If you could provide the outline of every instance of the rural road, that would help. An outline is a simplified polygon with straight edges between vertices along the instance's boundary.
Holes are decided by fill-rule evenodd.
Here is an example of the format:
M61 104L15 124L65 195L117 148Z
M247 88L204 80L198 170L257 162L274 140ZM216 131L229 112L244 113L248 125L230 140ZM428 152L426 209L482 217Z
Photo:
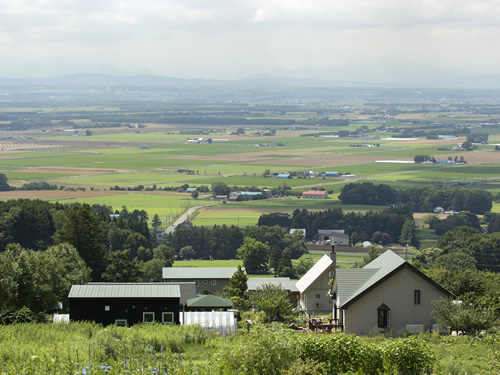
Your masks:
M182 214L181 213L180 217L165 230L164 234L168 234L174 231L176 226L188 220L189 216L195 212L198 209L205 207L214 206L218 204L205 204L207 205L202 205L189 208L189 209Z

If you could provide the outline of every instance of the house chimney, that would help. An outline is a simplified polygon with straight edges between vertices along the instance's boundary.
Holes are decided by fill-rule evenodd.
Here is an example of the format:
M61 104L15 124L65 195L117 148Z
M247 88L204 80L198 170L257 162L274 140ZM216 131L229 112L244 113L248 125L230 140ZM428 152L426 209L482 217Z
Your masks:
M334 266L335 269L336 267L336 257L335 246L332 244L331 248L330 257L333 262Z

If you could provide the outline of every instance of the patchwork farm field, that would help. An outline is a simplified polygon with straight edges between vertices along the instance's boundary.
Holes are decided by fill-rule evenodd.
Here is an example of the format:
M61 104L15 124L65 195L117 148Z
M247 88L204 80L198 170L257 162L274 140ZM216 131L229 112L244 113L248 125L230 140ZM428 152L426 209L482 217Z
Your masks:
M452 147L466 140L464 136L428 140L424 135L392 138L398 128L408 131L418 127L419 120L450 127L458 122L469 121L475 133L485 134L478 123L488 117L481 114L472 115L468 111L444 113L402 113L391 116L382 121L362 112L371 105L352 102L348 115L350 121L342 126L308 124L297 127L254 125L240 128L234 125L215 126L143 122L144 126L85 128L95 123L91 118L93 113L120 114L120 106L82 106L78 129L34 130L8 134L9 138L0 139L0 173L4 173L12 186L21 187L24 183L44 181L56 185L61 190L41 191L13 191L0 193L0 200L26 197L56 200L70 203L77 202L107 204L114 208L143 209L152 217L157 214L165 221L190 207L212 202L203 200L190 200L190 193L172 194L145 191L137 192L110 191L111 186L129 190L141 185L147 189L209 186L219 182L242 188L292 189L296 192L312 189L327 189L331 197L326 200L310 200L291 198L276 198L259 201L235 202L203 208L191 216L195 225L254 225L261 214L278 211L291 213L296 209L321 210L337 207L347 210L364 211L367 207L341 204L337 197L345 183L357 181L383 182L398 188L430 185L436 183L451 184L467 188L479 187L495 194L500 192L500 152L495 150L494 142L500 142L500 132L491 131L490 144L478 145L476 151L451 151ZM316 116L308 105L288 106L278 116L272 105L265 104L258 115L245 117L250 120L260 119L272 122L280 119L303 121ZM411 164L415 155L428 155L443 160L464 157L467 165ZM39 108L41 114L63 116L75 113L71 107L62 105L59 109ZM350 173L349 178L329 177L309 177L304 171ZM200 106L200 111L210 117L213 111L223 111L224 104ZM274 173L298 173L301 178L284 179L274 178ZM335 135L341 131L357 135L348 137ZM197 139L210 139L211 142L195 143ZM179 111L187 111L188 107L178 104ZM414 105L410 102L403 108L414 109ZM498 213L498 203L492 209ZM384 207L369 207L376 210Z

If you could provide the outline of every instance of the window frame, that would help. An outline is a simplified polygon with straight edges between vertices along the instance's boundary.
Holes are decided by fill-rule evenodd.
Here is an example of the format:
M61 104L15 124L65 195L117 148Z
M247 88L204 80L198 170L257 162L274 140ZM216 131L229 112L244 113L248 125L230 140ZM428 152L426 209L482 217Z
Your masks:
M174 321L175 315L174 317L174 312L162 312L162 324L175 324L175 319ZM166 315L170 315L171 316L171 320L167 321L165 318Z
M415 289L414 292L414 305L420 305L421 303L421 290L419 289Z
M143 317L142 322L145 323L152 323L156 321L155 318L155 312L143 312ZM148 320L147 322L146 317L146 315L151 315L152 313L152 320L150 321Z
M383 304L377 308L377 327L381 329L386 329L390 328L390 309L387 305Z
M126 319L115 319L115 325L117 326L124 327L128 327L128 320ZM124 325L119 323L124 323L122 322L126 323Z

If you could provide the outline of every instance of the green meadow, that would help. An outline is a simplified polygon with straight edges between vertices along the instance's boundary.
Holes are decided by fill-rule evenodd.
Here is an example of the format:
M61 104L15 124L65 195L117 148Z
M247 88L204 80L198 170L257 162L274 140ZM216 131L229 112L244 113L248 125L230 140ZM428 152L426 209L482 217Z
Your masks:
M104 190L115 185L129 187L141 185L148 186L171 187L186 184L190 186L210 185L222 181L230 186L268 188L289 187L298 192L314 188L323 188L333 192L327 200L284 198L259 201L235 202L217 206L196 214L192 220L198 225L230 224L254 225L261 213L280 211L290 213L297 209L322 210L339 207L345 210L367 210L365 206L341 205L337 198L344 184L354 181L369 181L388 184L397 188L407 188L437 183L463 183L463 188L480 187L496 193L500 192L499 167L493 163L456 166L378 163L374 160L412 160L415 155L422 154L447 157L453 155L468 157L474 153L455 153L437 148L450 148L450 142L428 140L423 137L411 140L397 139L383 139L393 134L375 132L382 122L354 117L347 127L321 126L307 126L299 130L285 130L279 126L270 127L276 130L276 135L259 137L251 134L265 127L246 128L247 135L236 137L226 134L236 128L228 126L224 131L202 135L203 126L186 127L194 134L180 134L181 127L155 125L138 131L124 128L94 129L92 136L72 136L51 131L37 136L47 142L56 141L64 143L65 151L21 151L0 156L0 172L6 174L10 182L18 185L24 182L45 181L55 184L87 187L94 186ZM165 218L180 214L187 206L201 204L207 201L189 201L189 194L182 196L154 194L135 194L131 192L118 195L72 199L64 202L78 201L111 205L116 209L126 206L130 209L145 209L152 218L155 213ZM273 173L311 170L317 172L333 171L356 175L351 178L318 177L286 179L264 178L263 173L268 169ZM365 126L365 133L382 137L377 139L317 137L301 135L334 132L341 130L355 131L361 126ZM187 139L199 137L228 140L204 144L187 143ZM312 115L306 111L286 112L286 118L305 119ZM413 127L390 117L387 126ZM279 142L284 146L276 147L257 147L256 144ZM351 147L360 143L380 144L381 147ZM277 118L270 108L262 112L263 117ZM492 150L493 146L481 145L479 150ZM438 117L442 123L453 123L450 119ZM140 149L139 145L146 145L151 148ZM190 174L178 170L191 170ZM384 207L367 207L372 210ZM492 210L499 211L498 204Z
M57 200L59 203L76 203L74 202L86 203L91 205L96 204L112 206L116 210L120 210L125 205L129 211L137 209L147 211L151 220L155 213L159 215L161 220L165 221L167 216L173 216L182 214L187 208L198 205L201 203L191 199L190 194L180 195L156 194L151 194L128 192L121 194L104 196ZM206 204L203 200L201 204Z

